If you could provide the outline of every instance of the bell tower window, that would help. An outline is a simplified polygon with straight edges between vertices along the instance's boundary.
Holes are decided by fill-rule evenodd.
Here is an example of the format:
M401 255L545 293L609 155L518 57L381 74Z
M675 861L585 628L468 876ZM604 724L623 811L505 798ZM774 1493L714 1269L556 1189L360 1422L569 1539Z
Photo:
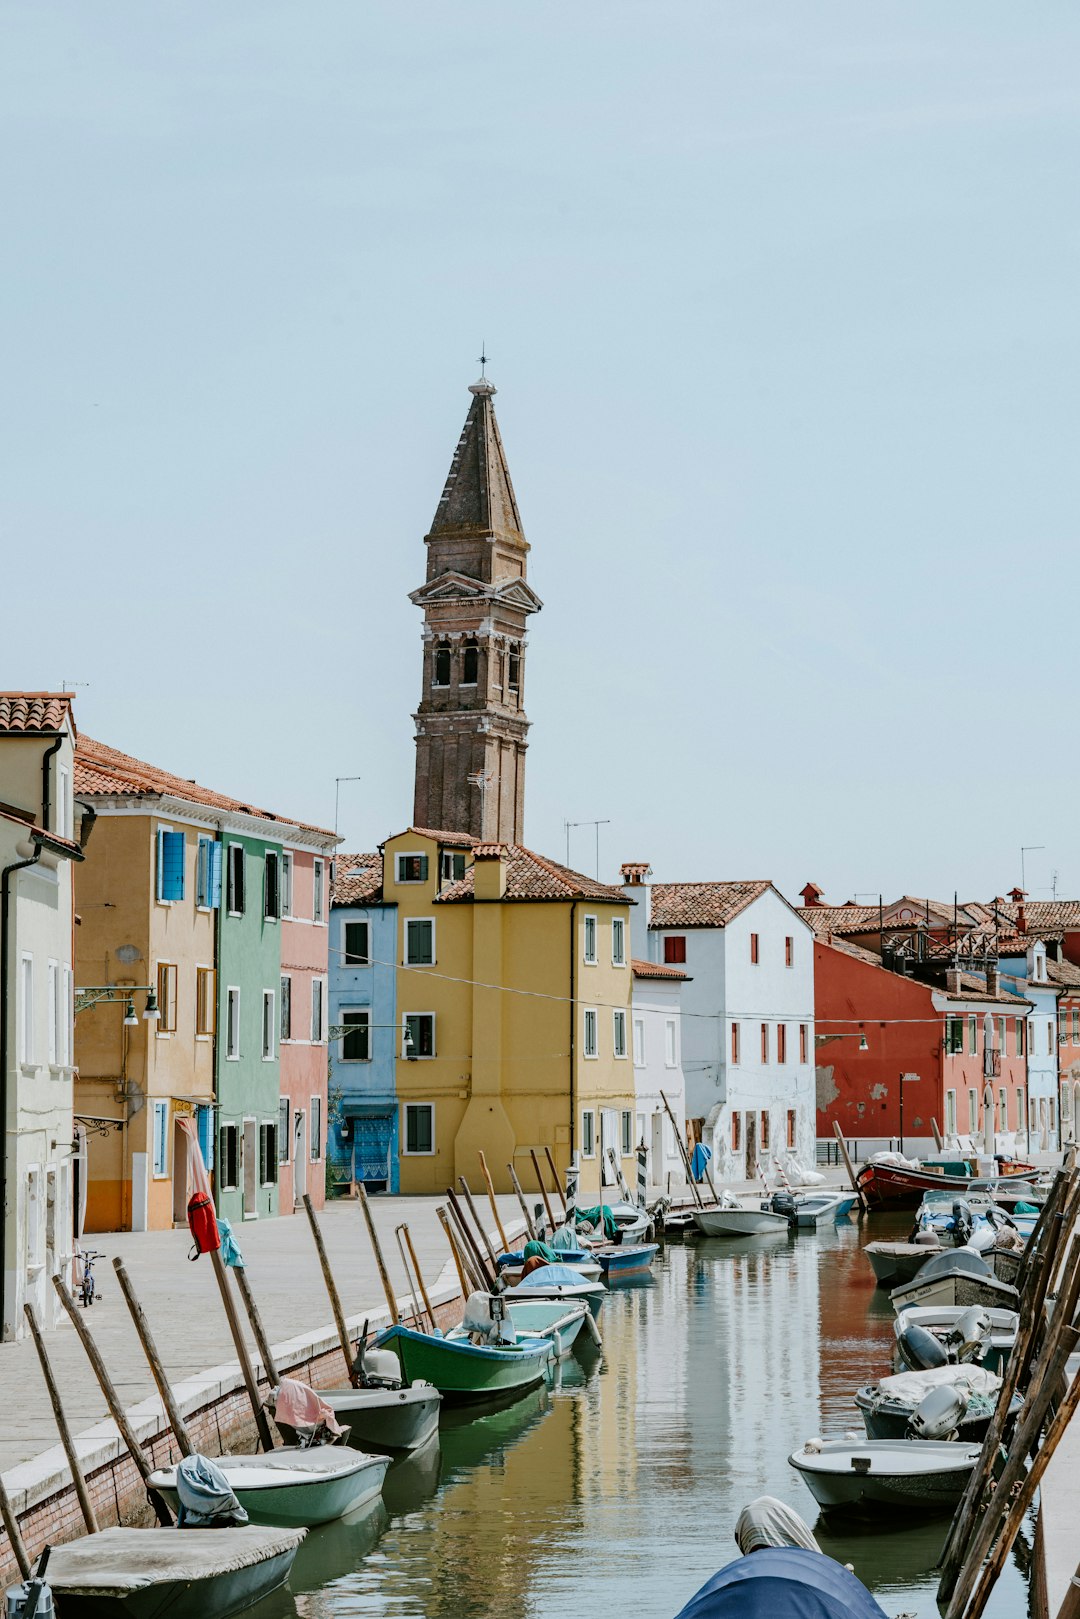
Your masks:
M440 644L435 648L433 664L433 685L439 687L449 686L450 679L451 656L449 647L445 644Z
M512 647L509 653L508 662L509 666L508 677L508 686L511 691L516 692L520 690L520 650L516 647Z
M478 678L478 648L475 642L467 642L463 650L463 662L461 684L466 685L476 685Z

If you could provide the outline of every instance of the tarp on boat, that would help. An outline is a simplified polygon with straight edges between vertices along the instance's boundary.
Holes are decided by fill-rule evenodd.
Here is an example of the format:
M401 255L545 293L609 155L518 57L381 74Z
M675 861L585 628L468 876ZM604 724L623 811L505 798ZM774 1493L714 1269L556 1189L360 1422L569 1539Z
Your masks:
M740 1558L719 1571L678 1614L675 1619L889 1619L863 1584L837 1562L821 1553L798 1548L762 1549Z
M224 1522L234 1525L246 1524L249 1516L236 1497L224 1473L204 1456L196 1453L184 1458L177 1467L176 1486L179 1505L177 1522L180 1529L208 1527Z
M580 1272L570 1266L557 1263L553 1264L545 1264L522 1279L518 1286L524 1288L564 1285L579 1286L584 1280Z
M577 1208L575 1212L577 1225L586 1223L595 1228L602 1225L605 1237L609 1240L614 1240L617 1233L618 1228L610 1207L606 1203L588 1208Z
M943 1366L885 1376L878 1380L877 1384L868 1386L867 1393L877 1392L881 1398L914 1407L928 1394L938 1387L947 1386L967 1389L974 1395L994 1396L1000 1390L1002 1379L996 1373L972 1364Z
M48 1568L48 1582L55 1593L124 1596L158 1583L174 1580L184 1584L235 1572L296 1551L307 1531L247 1525L236 1529L178 1531L173 1528L110 1528L52 1548Z
M741 1512L735 1526L735 1541L743 1554L766 1548L799 1547L819 1553L820 1548L804 1521L796 1512L774 1497L763 1495L750 1502Z

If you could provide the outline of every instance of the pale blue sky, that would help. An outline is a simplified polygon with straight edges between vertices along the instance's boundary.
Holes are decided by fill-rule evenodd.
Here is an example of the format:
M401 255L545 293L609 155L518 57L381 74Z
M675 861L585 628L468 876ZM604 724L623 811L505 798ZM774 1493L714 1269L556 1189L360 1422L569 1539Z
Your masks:
M1027 860L1032 892L1080 892L1074 606L1080 595L1075 538L1080 16L1074 1L910 0L402 4L56 0L0 5L3 531L8 585L0 684L25 688L82 680L78 718L92 736L272 808L330 824L336 775L364 775L341 793L347 847L370 846L411 819L412 711L419 697L420 617L409 601L484 339L543 610L530 632L528 842L561 859L564 818L605 817L602 864L648 857L659 878L771 876L792 895L810 877L834 900L881 890L989 896L1018 880L1020 844L1046 844ZM579 832L572 860L592 870L592 832Z

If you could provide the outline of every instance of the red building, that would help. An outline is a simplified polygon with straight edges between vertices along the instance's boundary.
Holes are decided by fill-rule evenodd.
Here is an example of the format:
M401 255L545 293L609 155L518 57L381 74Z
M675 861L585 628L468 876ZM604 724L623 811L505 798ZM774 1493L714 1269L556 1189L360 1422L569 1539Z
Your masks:
M1058 1052L1060 1095L1060 1140L1063 1146L1080 1140L1080 969L1070 961L1047 959L1046 969L1049 980L1060 987L1058 1003Z

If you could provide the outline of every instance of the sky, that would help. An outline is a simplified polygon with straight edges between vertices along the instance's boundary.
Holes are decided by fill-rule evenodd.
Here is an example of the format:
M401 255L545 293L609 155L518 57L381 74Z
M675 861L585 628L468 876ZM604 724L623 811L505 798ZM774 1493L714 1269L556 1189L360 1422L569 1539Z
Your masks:
M149 6L142 0L0 0L1 525L7 595L0 634L0 686L75 689L79 726L92 737L280 813L333 826L337 792L345 848L367 848L410 823L422 618L406 598L424 580L424 543L485 349L543 611L529 624L527 843L565 859L568 821L600 820L600 874L648 859L658 880L771 877L790 898L810 879L834 902L885 893L989 898L1025 878L1036 897L1080 894L1075 639L1064 623L1080 592L1076 490L1080 13L1072 0L1016 1L592 0L589 5L245 0ZM571 864L595 870L594 828L570 831Z

